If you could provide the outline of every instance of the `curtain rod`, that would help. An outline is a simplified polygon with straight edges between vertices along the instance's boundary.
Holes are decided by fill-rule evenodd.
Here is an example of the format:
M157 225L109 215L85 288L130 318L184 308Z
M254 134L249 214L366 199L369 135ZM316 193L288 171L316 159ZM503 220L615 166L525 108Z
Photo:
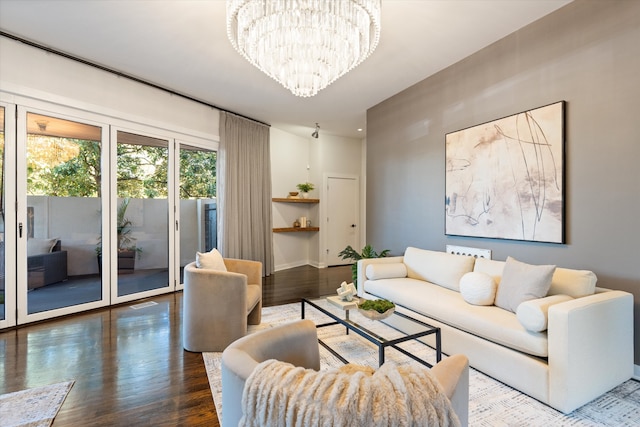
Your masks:
M63 52L54 49L32 41L27 40L4 31L0 30L0 36L8 38L39 49L80 63L115 75L157 89L164 91L172 95L176 96L222 111L233 114L251 121L270 127L271 125L244 115L217 106L177 92L147 81L124 73Z

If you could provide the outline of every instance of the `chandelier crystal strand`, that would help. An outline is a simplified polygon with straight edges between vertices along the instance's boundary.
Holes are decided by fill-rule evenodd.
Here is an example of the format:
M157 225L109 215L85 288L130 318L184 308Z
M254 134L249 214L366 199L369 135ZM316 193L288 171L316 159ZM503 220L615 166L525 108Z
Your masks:
M296 96L307 97L313 96L366 59L376 48L380 35L380 18L381 0L227 0L227 34L234 48L252 64L287 88Z

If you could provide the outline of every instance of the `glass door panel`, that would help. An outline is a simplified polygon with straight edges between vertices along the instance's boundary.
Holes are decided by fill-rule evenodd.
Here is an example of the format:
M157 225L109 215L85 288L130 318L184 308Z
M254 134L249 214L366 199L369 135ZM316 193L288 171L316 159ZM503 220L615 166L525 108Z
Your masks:
M11 104L1 104L0 109L0 329L17 325L16 310L17 293L16 258L16 217L15 200L16 190L15 181L16 161L16 147L15 116L16 106Z
M102 127L30 112L26 116L26 135L23 167L26 172L26 187L18 192L20 198L26 196L26 208L19 211L19 239L26 239L26 289L22 288L21 293L26 292L27 314L30 315L103 300L104 293L99 261L96 255L100 249L102 222L102 140L106 133ZM20 265L25 266L19 252Z
M180 263L179 267L180 275L180 283L183 283L183 269L185 265L195 260L196 251L205 252L217 247L217 215L216 192L216 169L217 153L214 151L196 147L181 143L179 158L179 179L180 233Z
M169 141L117 130L116 180L117 187L115 244L113 253L117 262L117 297L136 295L136 299L146 292L169 287L169 233L169 168Z
M13 228L10 216L14 213L14 210L7 210L7 200L12 200L15 196L12 188L7 185L7 180L8 172L12 171L11 167L14 165L13 156L9 154L8 145L5 141L5 136L7 129L5 122L5 117L7 117L4 106L0 106L0 328L15 325L15 315L8 319L6 314L15 312L15 269L8 269L7 266L12 264L12 260L16 259L9 256L15 249L15 236L10 234Z

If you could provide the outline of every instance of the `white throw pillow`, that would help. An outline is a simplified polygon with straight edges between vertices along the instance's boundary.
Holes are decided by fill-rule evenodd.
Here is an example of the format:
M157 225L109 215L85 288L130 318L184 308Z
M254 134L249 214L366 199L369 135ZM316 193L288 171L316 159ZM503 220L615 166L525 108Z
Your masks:
M464 300L469 304L486 306L493 305L494 303L497 287L494 279L489 274L478 272L469 272L462 276L459 286L460 286L460 292Z
M587 270L576 270L564 268L557 268L553 275L548 295L564 294L576 298L594 294L598 277L592 272Z
M508 257L504 267L502 278L498 287L495 301L495 305L515 313L519 305L525 301L545 297L550 287L552 277L556 267L555 265L532 265L521 262L511 257Z
M541 332L547 330L548 314L548 308L552 305L574 299L570 296L566 295L554 295L538 299L526 301L520 304L516 311L517 318L523 327L529 331L534 332Z
M60 238L54 238L46 239L34 238L28 239L27 246L27 256L41 255L42 254L50 253L55 245Z
M395 278L403 278L407 276L407 271L406 267L404 263L381 263L377 264L369 264L366 268L365 272L368 279L373 280Z
M211 269L221 271L227 271L223 258L219 251L214 247L210 252L204 253L196 252L196 268Z

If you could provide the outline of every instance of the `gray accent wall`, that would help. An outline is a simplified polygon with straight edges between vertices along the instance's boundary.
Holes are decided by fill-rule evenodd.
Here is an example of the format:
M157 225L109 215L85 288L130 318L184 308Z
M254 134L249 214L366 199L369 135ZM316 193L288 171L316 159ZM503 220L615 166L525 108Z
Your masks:
M367 140L366 241L379 250L390 248L393 254L402 254L407 246L444 251L447 244L492 249L493 259L504 260L509 255L525 262L591 270L598 276L598 286L628 291L635 295L635 365L640 364L640 0L594 1L577 0L369 109L367 113ZM566 101L565 186L565 220L566 244L555 244L448 236L444 235L445 134L562 100Z

